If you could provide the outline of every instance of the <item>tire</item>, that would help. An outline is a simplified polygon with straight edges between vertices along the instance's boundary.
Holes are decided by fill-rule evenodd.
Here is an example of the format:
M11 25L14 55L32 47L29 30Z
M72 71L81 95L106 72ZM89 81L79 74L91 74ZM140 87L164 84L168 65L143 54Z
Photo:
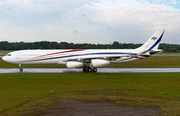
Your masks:
M89 67L88 70L88 72L92 72L92 68Z
M83 68L83 72L88 72L89 68L84 66Z
M94 67L93 72L97 72L97 68L95 68Z
M23 68L18 69L22 72L23 70Z

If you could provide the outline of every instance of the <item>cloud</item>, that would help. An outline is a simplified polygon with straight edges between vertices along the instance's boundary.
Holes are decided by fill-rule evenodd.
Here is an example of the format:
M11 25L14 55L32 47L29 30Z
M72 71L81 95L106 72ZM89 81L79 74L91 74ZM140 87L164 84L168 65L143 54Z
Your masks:
M0 3L1 11L4 10L4 13L0 14L0 30L4 30L2 36L10 41L24 41L51 40L60 42L61 41L73 42L82 43L84 42L89 43L110 43L114 41L125 42L140 43L144 42L144 38L148 38L156 29L161 28L166 28L168 31L168 33L175 33L175 35L180 32L179 28L180 22L180 9L175 8L171 5L179 3L175 0L112 0L107 1L105 0L65 0L67 1L61 0L8 0ZM165 38L168 43L169 40Z
M172 4L177 4L177 1L176 0L172 0L171 3Z
M13 12L12 11L12 9L8 8L4 11L7 13Z
M73 31L75 33L79 33L77 31Z

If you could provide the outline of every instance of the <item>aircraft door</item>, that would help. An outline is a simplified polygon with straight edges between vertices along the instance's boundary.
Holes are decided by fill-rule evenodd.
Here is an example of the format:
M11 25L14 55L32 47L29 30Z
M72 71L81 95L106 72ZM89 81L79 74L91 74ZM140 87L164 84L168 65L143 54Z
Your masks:
M17 52L16 55L16 59L20 59L20 52Z

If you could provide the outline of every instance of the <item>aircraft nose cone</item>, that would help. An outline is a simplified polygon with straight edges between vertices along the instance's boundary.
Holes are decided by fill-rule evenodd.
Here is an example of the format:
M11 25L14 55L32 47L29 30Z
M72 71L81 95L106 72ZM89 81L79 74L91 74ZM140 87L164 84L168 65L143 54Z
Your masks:
M3 59L2 60L6 61L6 56L5 56L1 58Z
M5 58L5 57L6 56L2 57L2 60L6 59Z

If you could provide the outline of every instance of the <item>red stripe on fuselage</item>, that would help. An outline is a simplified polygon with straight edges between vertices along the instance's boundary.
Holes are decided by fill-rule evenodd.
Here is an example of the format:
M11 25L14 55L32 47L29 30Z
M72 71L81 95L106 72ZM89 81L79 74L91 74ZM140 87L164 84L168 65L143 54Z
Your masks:
M80 51L84 51L84 49L82 50L83 49L79 49L75 50L71 50L60 52L53 53L40 56L38 57L43 57L44 56L57 54L64 53L75 52Z
M130 58L134 58L143 59L143 58L137 56L133 56Z

